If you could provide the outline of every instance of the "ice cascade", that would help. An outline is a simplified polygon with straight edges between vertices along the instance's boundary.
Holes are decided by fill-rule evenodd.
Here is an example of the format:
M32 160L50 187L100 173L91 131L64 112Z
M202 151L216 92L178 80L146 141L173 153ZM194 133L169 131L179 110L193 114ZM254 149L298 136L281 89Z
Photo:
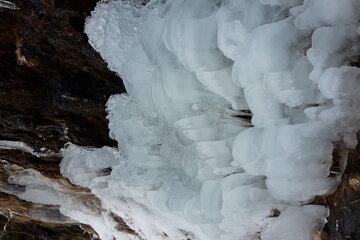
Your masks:
M333 163L333 153L357 146L356 134L359 129L360 111L360 71L359 67L360 45L360 0L354 0L154 0L144 4L140 1L107 0L99 3L86 23L85 30L91 44L108 63L109 68L121 75L128 93L112 96L107 103L110 136L118 142L118 148L84 148L69 144L64 148L60 172L74 184L89 188L99 198L104 209L117 214L137 235L121 235L121 239L174 240L312 240L325 223L329 213L325 206L307 205L318 195L327 194L334 190L341 176L342 167L337 173L330 170ZM112 224L100 224L107 219L103 216L88 221L104 240L111 240L117 237ZM81 220L81 209L67 211L64 206L61 211L75 220L86 222L89 217Z

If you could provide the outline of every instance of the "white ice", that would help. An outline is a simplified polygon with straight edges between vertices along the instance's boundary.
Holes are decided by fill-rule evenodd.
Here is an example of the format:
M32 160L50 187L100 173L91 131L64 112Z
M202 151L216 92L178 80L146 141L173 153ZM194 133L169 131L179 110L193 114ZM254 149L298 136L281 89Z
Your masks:
M359 129L360 70L353 63L359 62L359 0L225 0L221 1L209 0L152 0L143 7L140 1L109 0L100 2L86 23L85 30L92 45L107 62L109 67L121 76L127 89L127 94L111 96L107 104L110 134L118 143L118 149L105 147L98 149L84 148L69 144L64 149L60 172L73 183L90 189L100 200L103 208L120 216L142 239L254 240L311 240L327 221L328 208L309 204L316 196L330 193L335 190L342 172L330 175L334 151L357 146L356 133ZM110 224L103 224L107 216L90 218L79 209L62 211L69 217L92 225L105 240L117 237ZM41 201L29 192L25 197L32 201Z

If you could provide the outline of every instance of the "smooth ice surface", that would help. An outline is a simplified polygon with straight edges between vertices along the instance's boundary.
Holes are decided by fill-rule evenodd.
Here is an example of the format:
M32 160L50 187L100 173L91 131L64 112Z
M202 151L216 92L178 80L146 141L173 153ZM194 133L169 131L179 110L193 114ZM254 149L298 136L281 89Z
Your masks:
M331 193L335 188L342 173L331 172L334 151L357 146L356 133L359 129L360 70L356 66L359 60L359 0L221 0L153 0L143 6L141 1L110 0L100 2L86 23L85 30L92 45L107 62L109 67L121 76L127 89L127 94L111 96L107 104L110 134L118 143L118 150L106 147L98 149L84 148L69 144L64 148L60 172L73 183L90 189L99 198L104 210L118 214L142 239L256 240L311 240L316 232L322 228L329 211L323 206L308 205L316 196ZM62 213L76 220L92 225L102 239L111 240L118 237L106 215L90 217L80 207L76 209L63 208ZM39 189L25 192L23 198L36 202ZM56 202L56 196L48 194L47 200Z

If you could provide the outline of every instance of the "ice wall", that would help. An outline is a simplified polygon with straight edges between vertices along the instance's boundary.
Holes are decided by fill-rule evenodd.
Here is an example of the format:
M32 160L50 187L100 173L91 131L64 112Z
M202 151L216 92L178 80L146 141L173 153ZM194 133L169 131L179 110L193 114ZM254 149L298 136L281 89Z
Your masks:
M323 206L306 205L316 196L329 193L335 189L341 173L331 172L333 151L356 146L356 133L359 128L360 69L355 66L359 64L359 0L181 0L153 0L143 6L142 1L100 1L85 25L85 30L92 45L107 62L110 69L116 71L122 78L129 94L112 96L107 105L110 134L118 143L118 148L85 149L69 144L64 149L60 172L73 183L88 188L101 200L103 208L120 216L143 239L255 240L312 240L324 224L329 211ZM82 217L80 208L64 213L79 221L86 221L97 229L104 240L116 238L112 225L101 224L105 217L101 220Z

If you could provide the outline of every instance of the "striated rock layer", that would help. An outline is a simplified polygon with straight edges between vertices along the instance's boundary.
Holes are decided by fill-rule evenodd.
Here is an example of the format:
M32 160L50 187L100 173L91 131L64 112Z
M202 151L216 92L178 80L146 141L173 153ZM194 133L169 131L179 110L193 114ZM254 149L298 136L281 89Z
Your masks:
M88 38L83 32L85 18L95 6L97 1L93 0L83 1L51 1L13 0L18 9L0 8L0 159L27 169L33 169L56 181L64 181L59 169L61 157L60 150L66 142L70 141L80 145L99 146L114 145L114 141L109 138L104 105L111 94L124 92L120 78L107 69L106 65L99 55L88 43ZM78 223L65 217L58 211L59 207L54 205L32 204L1 192L0 199L0 239L39 239L43 240L52 239L80 240L89 239L94 230L82 224L83 231ZM7 175L0 169L1 184L8 183ZM81 188L73 188L73 193L90 192ZM25 188L18 185L18 189Z

